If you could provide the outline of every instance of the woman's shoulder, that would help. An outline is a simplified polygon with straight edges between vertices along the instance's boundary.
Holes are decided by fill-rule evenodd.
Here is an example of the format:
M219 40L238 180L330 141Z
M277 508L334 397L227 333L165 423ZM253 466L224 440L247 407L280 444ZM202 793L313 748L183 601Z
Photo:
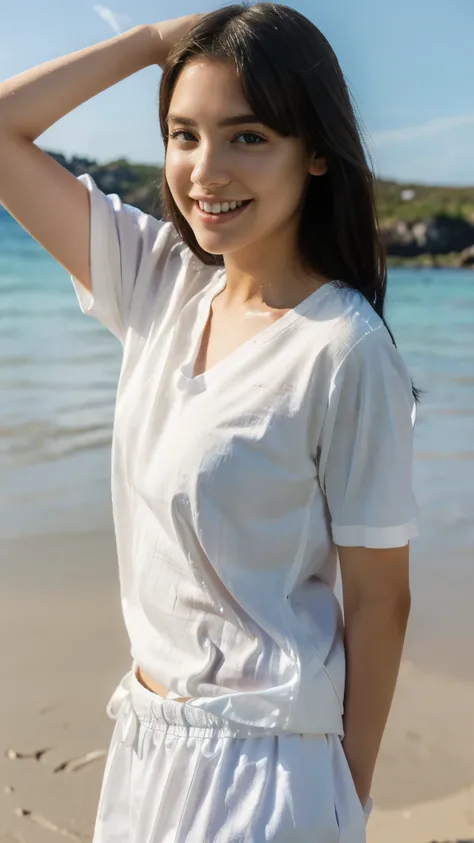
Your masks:
M336 387L355 388L378 389L377 385L394 378L401 378L411 388L411 380L407 362L395 343L384 321L361 292L353 288L336 285L336 294L327 300L327 306L322 313L318 328L319 335L323 337L314 360L313 378L320 388L327 388L329 395Z
M337 287L339 303L339 318L328 345L328 353L333 363L337 367L350 355L362 355L366 353L376 353L374 349L383 347L388 343L393 346L391 337L383 320L363 294L357 289L347 286Z

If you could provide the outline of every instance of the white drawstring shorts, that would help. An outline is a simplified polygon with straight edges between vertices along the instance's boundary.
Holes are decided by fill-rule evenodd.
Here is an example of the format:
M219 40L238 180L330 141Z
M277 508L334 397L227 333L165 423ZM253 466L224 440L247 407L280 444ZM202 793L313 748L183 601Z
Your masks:
M92 843L271 843L366 843L366 822L371 809L371 799L365 810L360 803L340 739L338 735L276 734L255 727L248 729L185 703L165 699L144 687L136 677L136 665L134 661L131 670L124 676L107 705L107 715L116 720L106 761Z

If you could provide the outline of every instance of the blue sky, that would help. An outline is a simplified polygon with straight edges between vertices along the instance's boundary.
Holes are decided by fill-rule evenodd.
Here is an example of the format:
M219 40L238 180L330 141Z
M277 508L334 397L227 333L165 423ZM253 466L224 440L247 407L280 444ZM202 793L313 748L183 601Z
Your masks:
M373 167L378 177L432 184L474 185L474 0L301 0L291 5L313 20L333 46L353 95L372 158ZM5 79L45 61L107 39L138 24L153 22L191 13L211 11L224 3L204 0L197 5L186 0L165 4L148 0L109 0L104 5L82 0L1 0L0 57L0 79ZM82 155L104 162L124 156L135 162L163 163L163 147L159 130L156 102L161 69L153 67L143 70L87 102L53 126L38 139L39 146L69 155Z

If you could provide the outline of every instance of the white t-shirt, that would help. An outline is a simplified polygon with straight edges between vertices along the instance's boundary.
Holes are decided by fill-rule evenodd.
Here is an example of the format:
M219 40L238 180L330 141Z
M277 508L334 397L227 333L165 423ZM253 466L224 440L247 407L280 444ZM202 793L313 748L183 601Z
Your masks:
M334 591L337 569L337 544L381 548L402 546L418 534L418 509L412 487L413 426L416 414L409 373L379 316L359 292L327 283L200 376L191 375L213 298L226 286L225 269L203 265L183 242L171 222L160 221L100 191L90 175L78 176L91 193L91 265L93 297L73 278L81 310L101 321L123 344L123 359L117 394L112 449L112 496L123 613L134 661L170 691L168 698L191 697L189 704L242 724L283 732L344 734L342 721L345 675L342 612Z

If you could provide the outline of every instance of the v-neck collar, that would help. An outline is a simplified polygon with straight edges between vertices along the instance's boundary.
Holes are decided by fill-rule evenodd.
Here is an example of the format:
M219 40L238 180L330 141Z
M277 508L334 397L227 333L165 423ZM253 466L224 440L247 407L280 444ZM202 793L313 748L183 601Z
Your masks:
M332 281L327 282L314 291L293 308L290 309L275 321L263 328L256 334L244 341L235 349L204 372L193 377L194 369L210 314L213 300L223 291L227 283L225 267L217 273L217 277L201 300L198 310L198 315L196 329L188 358L181 366L179 371L178 386L183 389L193 392L200 392L205 390L225 374L228 368L240 360L245 359L252 354L254 348L268 341L285 329L310 309L316 301L324 297L334 285Z

